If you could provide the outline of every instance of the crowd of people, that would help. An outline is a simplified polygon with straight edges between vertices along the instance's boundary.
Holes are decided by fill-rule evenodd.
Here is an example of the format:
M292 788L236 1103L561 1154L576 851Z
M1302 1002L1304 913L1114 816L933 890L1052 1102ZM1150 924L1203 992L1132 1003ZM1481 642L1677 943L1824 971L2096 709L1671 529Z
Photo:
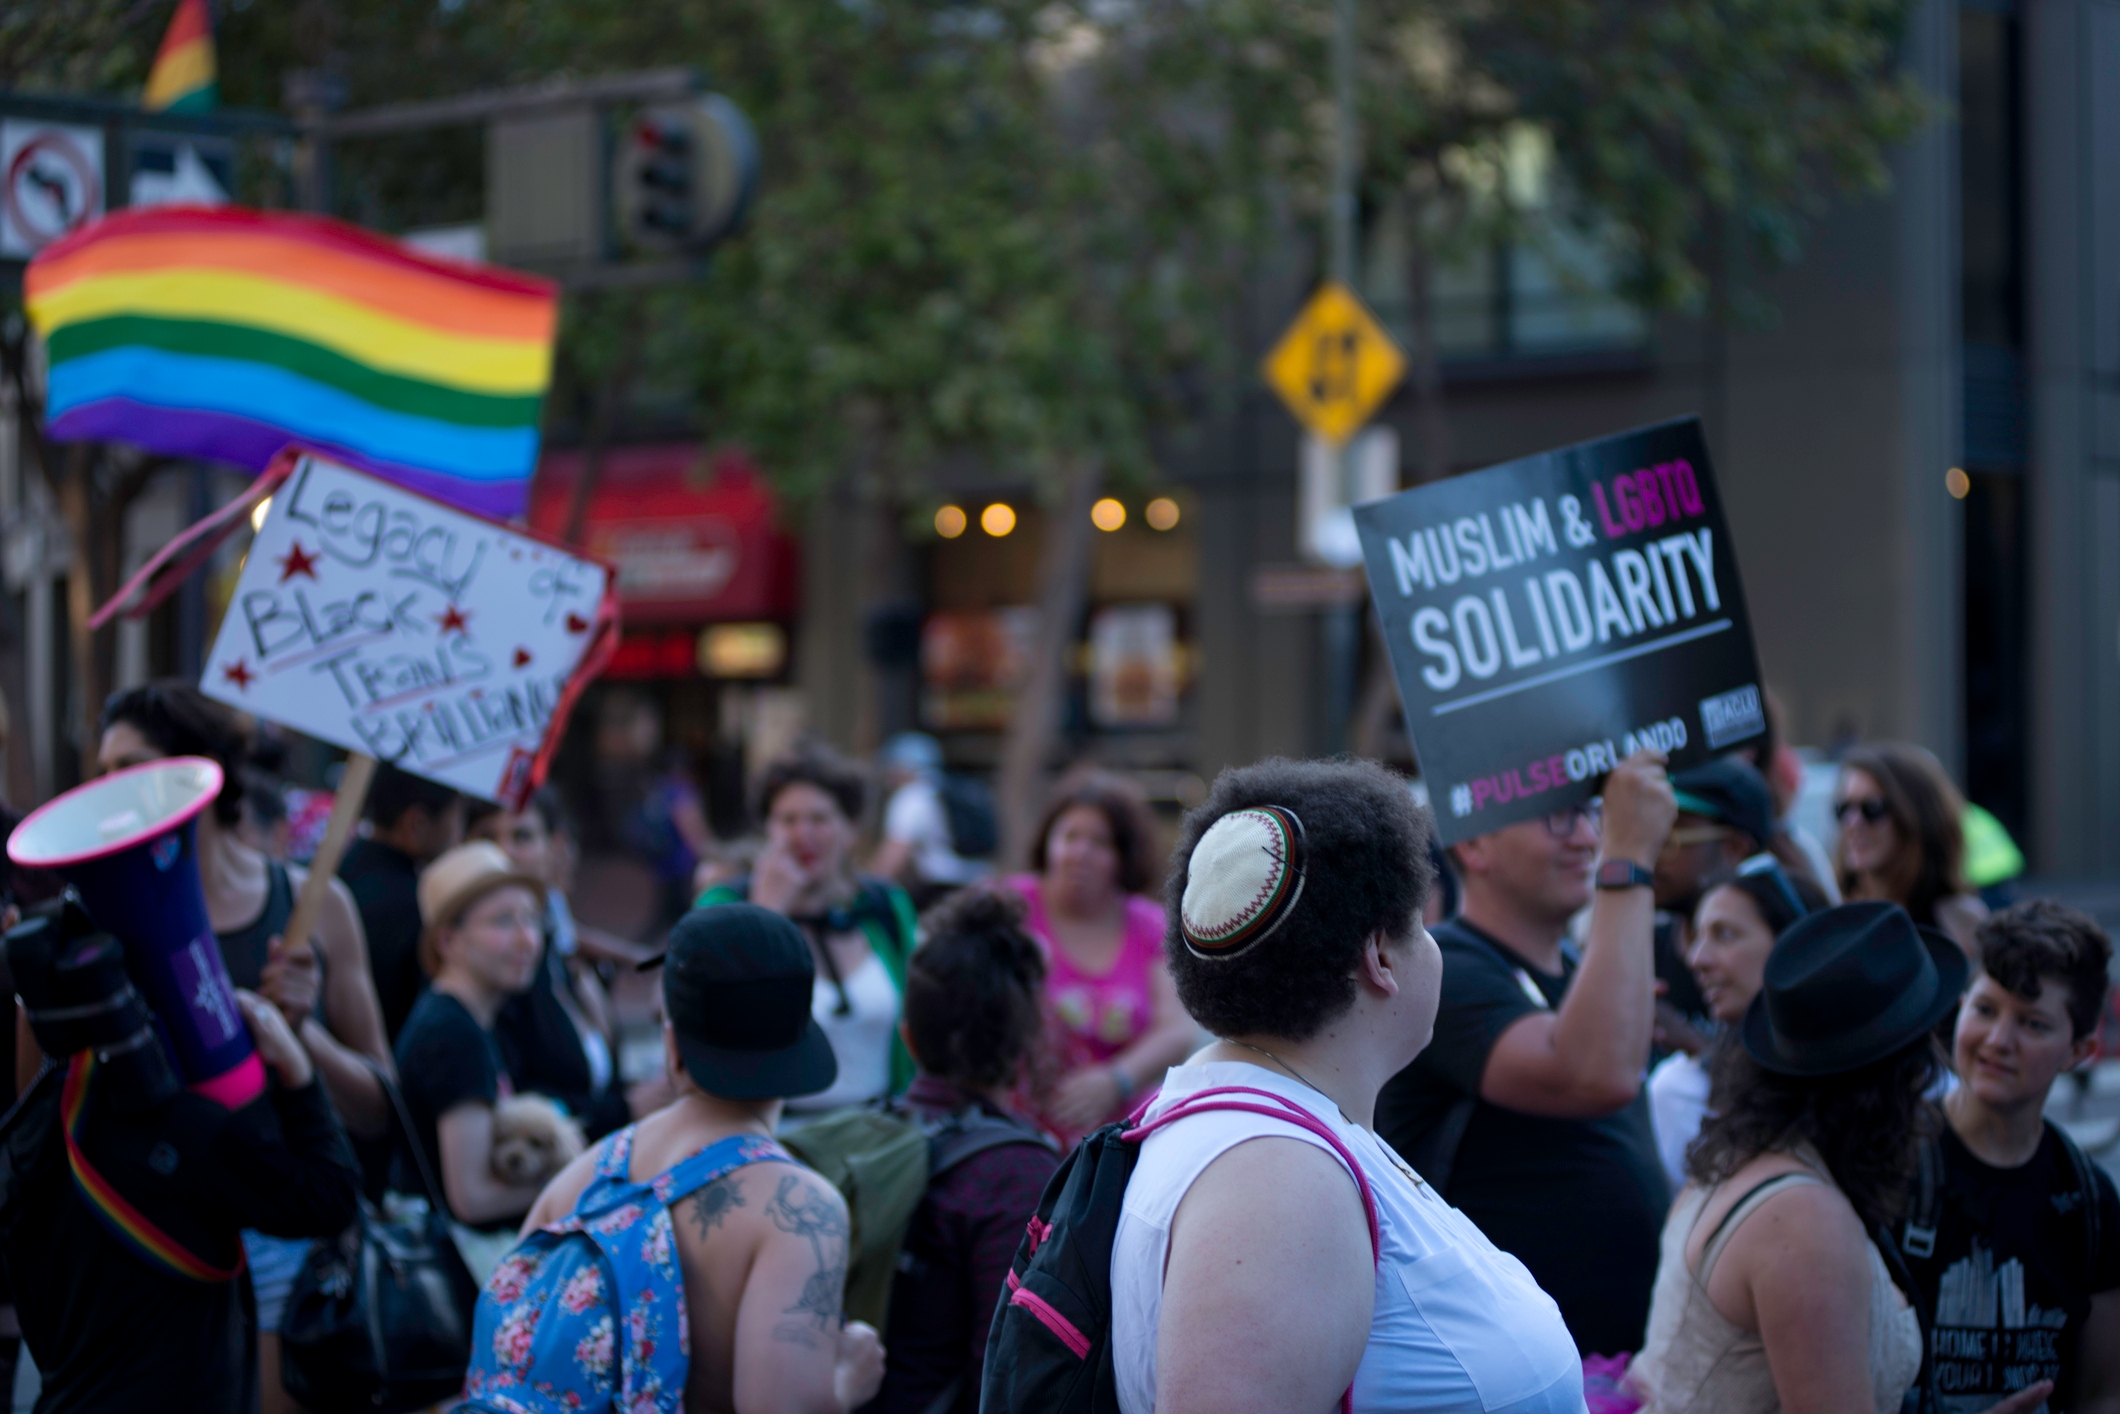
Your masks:
M2111 942L2090 918L2044 899L1991 910L1964 876L1963 802L1932 756L1892 743L1851 748L1839 767L1832 851L1789 823L1797 767L1777 740L1675 773L1650 749L1621 761L1596 798L1441 848L1406 781L1374 763L1271 761L1223 772L1165 849L1147 800L1125 777L1086 767L1057 781L1015 875L993 867L991 832L924 737L891 742L879 778L815 743L763 764L754 784L755 844L699 863L690 904L658 949L597 933L570 910L574 833L551 791L510 811L384 766L311 938L284 936L305 872L278 854L244 721L181 684L118 694L103 713L102 770L192 754L220 762L228 782L197 828L211 926L273 1081L271 1123L228 1120L176 1181L113 1089L104 1124L141 1185L223 1183L191 1229L214 1277L150 1269L83 1213L64 1164L36 1169L19 1124L0 1146L0 1242L47 1411L126 1409L160 1383L204 1410L297 1409L281 1377L283 1311L304 1266L351 1223L356 1199L433 1192L480 1293L461 1407L490 1414L600 1407L921 1413L1028 1408L1067 1375L1067 1407L1128 1410L1893 1411L2120 1414L2120 1195L2042 1108L2056 1078L2091 1061L2110 985ZM16 1038L17 1087L34 1097L73 1036L26 1002ZM628 1045L618 994L653 978L659 1061ZM159 1301L185 1305L179 1337L132 1340ZM824 1132L867 1146L816 1161ZM1081 1270L1062 1292L1049 1285L1060 1256ZM865 1269L880 1295L848 1318Z

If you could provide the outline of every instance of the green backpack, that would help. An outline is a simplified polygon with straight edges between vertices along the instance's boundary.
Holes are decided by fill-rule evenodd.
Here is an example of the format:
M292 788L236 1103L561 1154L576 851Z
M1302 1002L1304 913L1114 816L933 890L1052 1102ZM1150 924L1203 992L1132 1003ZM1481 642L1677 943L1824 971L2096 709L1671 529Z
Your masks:
M878 1102L833 1111L778 1135L780 1143L796 1158L836 1187L850 1214L849 1257L844 1309L848 1319L865 1321L880 1331L886 1330L893 1282L909 1224L931 1182L971 1156L1008 1143L1051 1144L1032 1128L971 1109L926 1125Z

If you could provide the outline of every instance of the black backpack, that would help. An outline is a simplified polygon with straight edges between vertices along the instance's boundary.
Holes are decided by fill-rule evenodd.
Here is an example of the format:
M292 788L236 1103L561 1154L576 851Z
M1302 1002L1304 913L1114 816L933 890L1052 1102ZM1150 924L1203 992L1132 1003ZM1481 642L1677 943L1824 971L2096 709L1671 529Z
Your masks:
M997 814L993 795L983 783L963 777L944 775L937 782L937 793L944 811L952 852L965 860L978 860L992 855L999 844Z
M1130 1120L1106 1124L1081 1142L1049 1182L1016 1255L991 1327L985 1358L980 1406L982 1414L1116 1414L1119 1408L1111 1340L1111 1265L1117 1225L1125 1191L1138 1160L1141 1140L1155 1130L1191 1115L1214 1110L1244 1110L1293 1123L1323 1138L1348 1166L1359 1186L1375 1254L1380 1251L1379 1223L1373 1196L1360 1164L1331 1128L1280 1094L1248 1087L1213 1087L1181 1100L1165 1112L1135 1127ZM1256 1096L1273 1107L1248 1099L1221 1097Z

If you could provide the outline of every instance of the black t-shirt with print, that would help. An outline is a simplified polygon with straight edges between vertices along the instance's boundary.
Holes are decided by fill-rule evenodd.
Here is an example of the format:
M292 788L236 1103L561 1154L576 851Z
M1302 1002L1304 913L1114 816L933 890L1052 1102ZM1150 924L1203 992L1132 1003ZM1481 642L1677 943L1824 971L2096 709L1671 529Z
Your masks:
M1907 1253L1908 1268L1933 1315L1930 1348L1941 1414L1974 1414L2040 1379L2055 1379L2056 1390L2045 1406L2055 1414L2071 1409L2078 1343L2094 1294L2120 1289L2120 1199L2110 1176L2092 1165L2096 1193L2085 1194L2076 1168L2050 1125L2030 1162L2010 1170L1984 1164L1946 1125L1941 1138L1943 1170L1934 1250L1926 1257ZM2090 1252L2084 1204L2098 1204L2098 1251Z
M1558 1306L1578 1346L1586 1353L1615 1354L1641 1347L1670 1193L1657 1151L1644 1087L1629 1106L1608 1116L1581 1120L1534 1116L1478 1100L1465 1127L1443 1196L1474 1222L1496 1246L1517 1256ZM1418 1166L1434 1150L1434 1133L1461 1099L1476 1096L1494 1043L1521 1016L1559 1007L1577 967L1571 954L1557 977L1539 972L1497 941L1458 919L1432 929L1443 956L1441 995L1432 1041L1412 1065L1388 1082L1377 1102L1376 1128L1384 1140Z

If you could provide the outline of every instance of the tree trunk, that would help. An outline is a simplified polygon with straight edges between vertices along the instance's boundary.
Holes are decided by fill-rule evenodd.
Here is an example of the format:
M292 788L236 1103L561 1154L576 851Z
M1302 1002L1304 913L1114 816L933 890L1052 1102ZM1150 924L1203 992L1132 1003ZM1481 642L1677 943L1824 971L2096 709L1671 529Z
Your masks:
M1046 766L1058 736L1067 677L1067 657L1084 604L1093 542L1090 511L1102 484L1102 464L1094 457L1082 457L1068 466L1063 495L1045 538L1036 648L1028 678L1016 703L1004 741L997 792L1002 838L999 858L1012 867L1022 866L1028 858L1044 794Z

